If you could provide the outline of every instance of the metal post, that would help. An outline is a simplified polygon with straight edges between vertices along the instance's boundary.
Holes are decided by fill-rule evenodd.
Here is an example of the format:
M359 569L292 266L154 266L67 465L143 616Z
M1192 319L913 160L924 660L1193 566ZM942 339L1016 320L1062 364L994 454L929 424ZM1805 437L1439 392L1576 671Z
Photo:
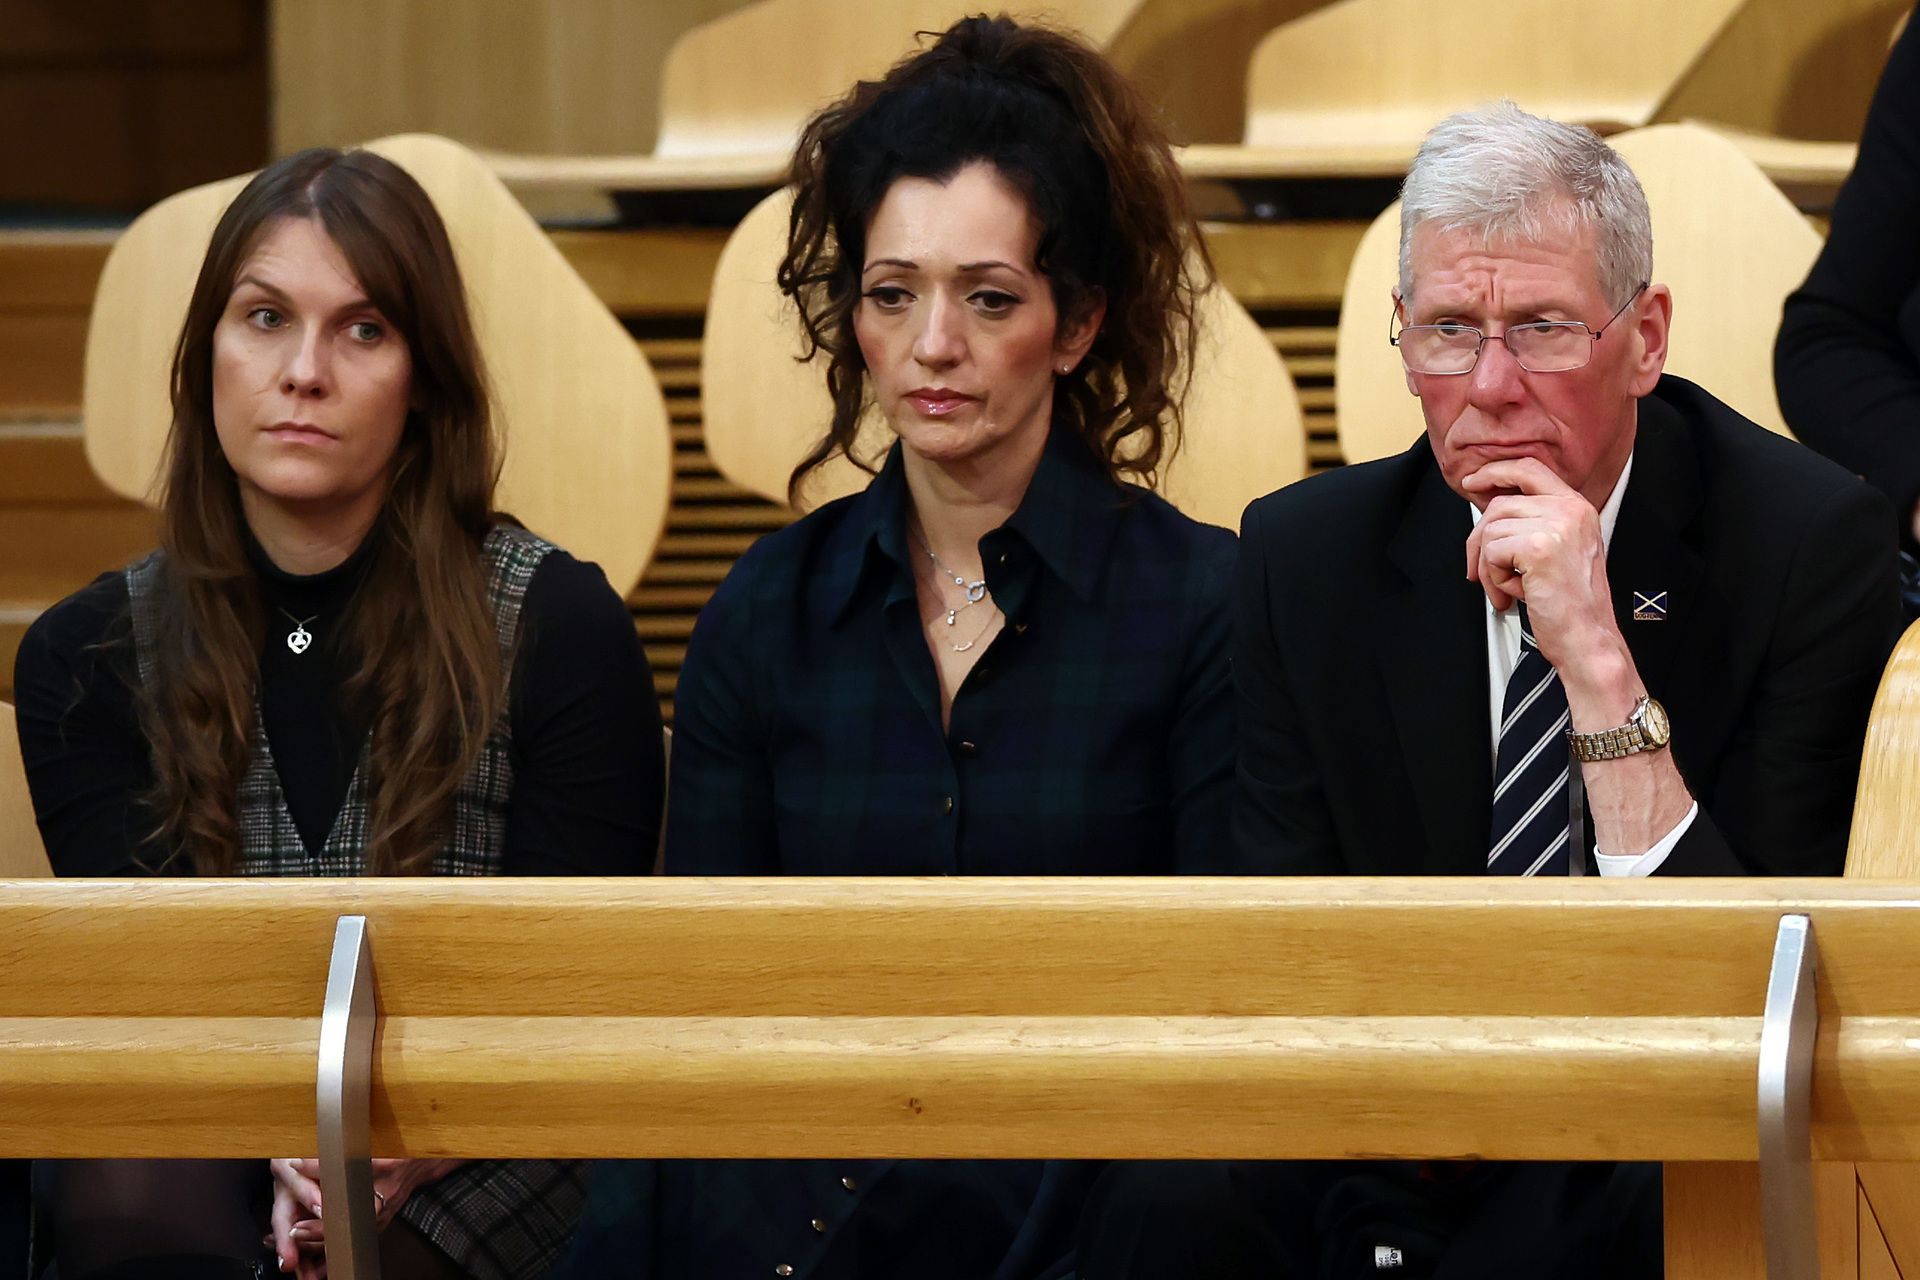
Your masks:
M371 1164L371 1083L377 1012L366 917L342 916L337 924L321 1025L317 1093L317 1131L321 1172L322 1218L329 1275L332 1280L380 1280L378 1238Z
M1777 935L1763 1019L1758 1078L1758 1130L1766 1261L1769 1280L1818 1280L1819 1268L1810 1141L1811 1080L1818 1015L1815 994L1817 953L1809 917L1802 915L1782 916Z

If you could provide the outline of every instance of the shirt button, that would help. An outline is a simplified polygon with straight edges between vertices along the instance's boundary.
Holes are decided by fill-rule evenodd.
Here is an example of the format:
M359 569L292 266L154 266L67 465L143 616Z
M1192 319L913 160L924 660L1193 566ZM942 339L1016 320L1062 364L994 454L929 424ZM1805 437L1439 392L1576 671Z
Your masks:
M816 1234L824 1234L826 1230L827 1225L824 1220L817 1218L813 1218L810 1222L811 1227Z
M843 1177L840 1181L845 1190L850 1193L856 1191L857 1185L854 1179L850 1177Z
M1028 625L1024 622L1014 622L1013 627L1016 634L1024 634L1028 629Z
M951 815L954 809L954 801L951 795L943 797L941 810L943 815ZM851 1184L847 1189L852 1190Z
M959 749L963 755L971 757L977 755L978 751L977 745L973 742L969 740L964 740L959 743Z
M790 1277L795 1273L792 1264L782 1263L775 1265L774 1270L775 1274L780 1277Z

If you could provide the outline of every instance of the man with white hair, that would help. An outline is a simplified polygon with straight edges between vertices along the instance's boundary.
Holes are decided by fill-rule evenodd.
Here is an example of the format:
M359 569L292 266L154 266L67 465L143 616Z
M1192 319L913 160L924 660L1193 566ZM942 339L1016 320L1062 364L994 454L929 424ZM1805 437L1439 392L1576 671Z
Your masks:
M1394 336L1427 433L1403 455L1318 476L1253 503L1243 519L1233 660L1241 737L1235 836L1240 869L1253 874L1670 875L1838 874L1842 867L1866 719L1898 622L1894 517L1883 497L1840 468L1750 423L1699 387L1663 373L1674 299L1653 277L1646 197L1625 161L1593 134L1500 105L1450 116L1429 134L1405 182ZM1349 1275L1380 1275L1483 1278L1660 1275L1659 1184L1655 1166L1291 1163L1111 1169L1088 1210L1083 1275Z
M1642 188L1622 158L1589 131L1539 119L1507 103L1450 116L1428 135L1405 182L1393 338L1426 421L1425 437L1400 456L1319 476L1252 504L1243 521L1235 658L1242 740L1235 836L1247 871L1305 874L1835 874L1841 870L1866 716L1897 626L1893 516L1874 490L1805 449L1756 427L1694 384L1663 374L1674 299L1653 277L1650 220Z

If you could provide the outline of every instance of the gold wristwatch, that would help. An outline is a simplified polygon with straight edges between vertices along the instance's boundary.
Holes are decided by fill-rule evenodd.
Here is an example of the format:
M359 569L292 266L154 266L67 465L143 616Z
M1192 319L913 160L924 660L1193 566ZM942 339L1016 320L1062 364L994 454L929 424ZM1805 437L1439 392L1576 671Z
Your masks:
M1649 695L1638 699L1626 725L1592 733L1579 733L1569 730L1567 736L1572 755L1581 762L1603 761L1666 747L1670 738L1670 724L1664 707Z

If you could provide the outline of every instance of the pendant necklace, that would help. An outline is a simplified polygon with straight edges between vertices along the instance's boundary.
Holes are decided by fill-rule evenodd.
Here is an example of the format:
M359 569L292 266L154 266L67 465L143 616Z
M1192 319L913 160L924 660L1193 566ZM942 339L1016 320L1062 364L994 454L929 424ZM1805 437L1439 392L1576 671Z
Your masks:
M303 653L310 647L314 637L306 628L307 623L317 620L319 614L300 620L282 607L278 610L290 621L294 623L294 629L286 635L286 643L291 652L298 656Z
M979 631L973 637L962 644L955 644L951 646L953 653L963 653L972 649L986 634L993 627L997 610L990 610L985 622Z
M955 625L960 612L983 600L988 592L985 579L970 581L963 576L955 573L940 561L931 549L930 545L909 527L908 534L926 555L941 576L950 580L964 592L966 602L959 606L946 608L946 624L950 627ZM966 648L971 648L973 642L969 642ZM966 649L956 649L957 653Z

